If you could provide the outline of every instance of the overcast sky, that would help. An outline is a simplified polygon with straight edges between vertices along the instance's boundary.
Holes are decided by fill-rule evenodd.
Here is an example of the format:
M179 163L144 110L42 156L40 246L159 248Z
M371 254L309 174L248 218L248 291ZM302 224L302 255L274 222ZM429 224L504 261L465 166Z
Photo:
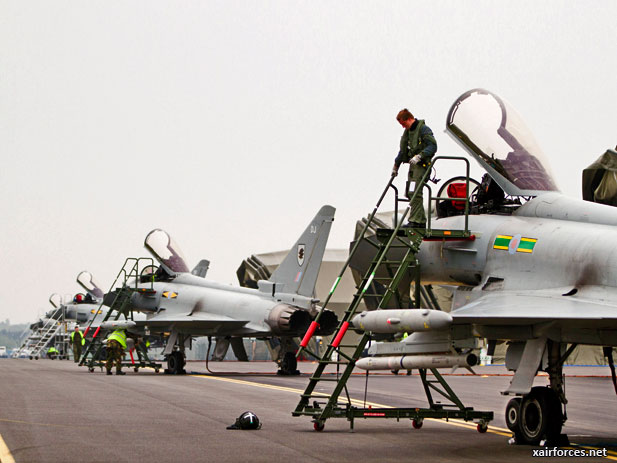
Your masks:
M76 275L87 268L107 290L127 256L147 256L142 241L152 228L165 228L182 248L191 267L204 257L211 260L209 279L237 285L235 270L249 254L289 248L322 204L338 208L328 247L347 248L355 220L369 212L387 181L402 131L394 116L405 106L434 129L441 154L463 154L444 132L447 110L460 94L475 87L487 88L509 101L522 115L550 160L558 183L565 194L580 198L581 170L617 143L617 1L336 1L48 1L0 0L0 282L0 320L29 323L49 308L50 293L77 293Z

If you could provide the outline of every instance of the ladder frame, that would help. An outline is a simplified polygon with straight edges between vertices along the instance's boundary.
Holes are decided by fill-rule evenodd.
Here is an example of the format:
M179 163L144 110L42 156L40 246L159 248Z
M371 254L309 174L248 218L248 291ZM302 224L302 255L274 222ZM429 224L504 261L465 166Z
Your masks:
M153 286L154 281L150 280L150 288L139 288L141 273L145 268L150 266L154 267L154 259L149 257L127 258L111 286L108 294L116 290L114 298L106 313L81 357L79 366L87 366L89 371L93 372L95 367L103 368L107 361L100 358L104 347L102 339L109 330L103 329L99 326L110 319L116 321L123 315L128 320L133 320L134 316L130 304L131 295L135 292L154 291ZM137 355L137 362L133 356L131 361L123 361L121 365L132 368L137 372L139 368L151 367L158 373L163 364L151 361L144 346L136 345L134 351ZM85 331L84 336L88 333L97 317L101 314L105 299L104 297ZM127 284L132 277L134 285Z
M318 323L320 317L335 291L352 258L366 234L382 202L391 187L394 191L395 212L394 229L377 229L378 250L373 259L324 353L321 357L307 349L309 334L303 340L297 354L307 353L320 361L308 384L291 416L311 415L316 430L322 430L327 418L347 418L352 430L355 418L409 418L420 424L424 418L476 420L478 424L478 430L484 432L493 417L493 411L477 411L465 406L436 369L429 369L436 379L428 380L427 369L418 369L430 408L366 408L353 406L346 384L371 335L365 331L357 344L343 345L341 342L360 303L364 297L377 296L381 297L377 310L386 307L391 298L396 295L399 300L398 287L405 273L413 269L415 286L414 305L418 308L422 297L419 262L416 257L423 240L473 240L468 224L469 206L469 178L470 164L466 158L453 156L437 156L430 162L423 177L410 198L408 190L404 199L399 197L397 188L393 185L394 175L390 179L349 254L348 258L335 281L314 323ZM466 198L433 197L428 181L434 165L439 159L464 161L466 168ZM433 201L465 201L463 230L435 230L431 228L431 205ZM429 210L426 230L401 227L412 208L408 204L399 221L398 212L398 202L408 201L410 205L424 188L428 188ZM377 270L385 263L390 278L384 294L365 293L375 279ZM345 366L344 372L335 378L323 378L325 368L332 364ZM315 393L315 388L320 381L337 382L331 394ZM387 254L391 248L406 248L402 261L388 261ZM447 404L438 404L433 399L433 391L451 402ZM341 351L342 347L355 348L351 356ZM425 298L436 304L431 290ZM399 264L393 276L389 264ZM340 395L345 392L347 402L340 403ZM336 351L337 360L331 360Z

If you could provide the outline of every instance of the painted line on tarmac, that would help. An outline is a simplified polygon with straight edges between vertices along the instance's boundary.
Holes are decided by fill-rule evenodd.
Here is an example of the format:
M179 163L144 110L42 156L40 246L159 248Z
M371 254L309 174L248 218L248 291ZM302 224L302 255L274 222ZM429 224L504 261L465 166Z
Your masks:
M1 435L0 436L0 462L3 463L15 463L15 461L8 447L5 443Z

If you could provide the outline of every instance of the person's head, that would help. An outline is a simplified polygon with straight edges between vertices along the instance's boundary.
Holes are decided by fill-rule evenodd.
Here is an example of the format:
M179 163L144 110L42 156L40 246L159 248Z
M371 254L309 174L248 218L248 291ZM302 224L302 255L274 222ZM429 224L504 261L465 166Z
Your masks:
M79 330L79 326L77 324L75 327L76 332L77 331Z
M413 115L409 110L405 108L400 111L397 115L397 120L404 128L409 129L411 126L415 121L415 119Z

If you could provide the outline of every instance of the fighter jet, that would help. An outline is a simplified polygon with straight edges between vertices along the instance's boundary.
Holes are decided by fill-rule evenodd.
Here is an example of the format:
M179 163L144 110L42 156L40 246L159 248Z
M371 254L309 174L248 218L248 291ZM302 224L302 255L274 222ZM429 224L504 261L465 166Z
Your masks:
M560 433L566 420L566 399L562 367L576 345L603 346L616 383L611 351L617 339L617 207L566 197L560 193L547 161L521 118L504 99L486 90L476 89L462 94L451 107L447 120L447 131L488 173L472 195L468 221L471 239L457 241L423 241L418 255L422 284L445 285L455 288L451 314L427 310L378 310L355 315L354 327L378 333L413 332L408 338L387 348L382 345L372 352L382 357L361 359L356 365L365 369L424 368L438 360L442 366L467 366L475 360L452 348L457 341L478 337L488 339L489 353L497 343L507 342L506 367L516 372L509 386L502 394L515 396L506 406L506 422L518 443L535 445L544 440L561 443L568 438ZM457 206L446 200L437 206L437 217L428 227L445 231L465 229L464 201ZM614 178L614 171L596 176L592 191L599 191L602 182ZM547 371L549 386L533 386L537 371ZM617 160L617 152L608 149L607 154Z
M136 322L136 327L146 333L169 333L164 354L168 364L167 372L175 374L184 372L185 348L190 346L192 337L199 336L228 337L239 340L244 337L263 339L279 338L284 352L279 374L297 374L293 338L304 334L318 312L317 301L314 297L314 289L334 215L335 209L330 206L323 206L291 249L281 264L267 281L259 281L257 289L236 287L215 283L204 279L210 262L203 260L191 271L178 247L166 232L157 228L147 235L144 245L160 264L154 273L151 269L140 277L139 290L131 295L131 310L147 313L147 320ZM338 321L334 312L328 311L321 319L319 335L332 334ZM105 299L109 301L114 300L114 293L109 293Z

